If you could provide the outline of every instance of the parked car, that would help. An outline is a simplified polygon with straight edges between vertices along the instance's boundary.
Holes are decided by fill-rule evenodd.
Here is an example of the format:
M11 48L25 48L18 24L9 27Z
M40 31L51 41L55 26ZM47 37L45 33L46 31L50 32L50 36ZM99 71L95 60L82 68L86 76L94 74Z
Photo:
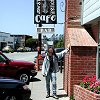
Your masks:
M31 62L22 61L18 61L12 60L8 58L1 52L0 53L0 76L10 77L21 80L22 81L26 83L29 83L30 79L30 75L31 76L33 77L37 75L37 72L35 68L35 64Z
M28 88L26 84L18 80L11 79L3 77L0 77L0 100L29 100L31 94L31 90Z
M31 48L27 47L25 47L25 48L27 52L31 52Z
M55 48L55 52L58 53L64 50L64 48Z
M26 52L27 50L27 49L23 47L19 47L17 50L17 52Z
M10 46L5 46L2 50L2 52L10 53L9 52L13 53L14 51Z

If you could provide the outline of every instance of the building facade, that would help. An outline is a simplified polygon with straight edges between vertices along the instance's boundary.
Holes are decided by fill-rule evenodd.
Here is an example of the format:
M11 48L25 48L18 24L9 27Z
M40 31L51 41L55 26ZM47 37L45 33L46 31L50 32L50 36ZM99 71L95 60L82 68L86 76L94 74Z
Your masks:
M65 57L64 77L64 88L69 97L73 95L73 85L78 84L79 84L86 75L90 75L89 76L97 74L96 73L96 60L97 48L97 44L92 34L91 33L91 28L90 30L88 29L87 31L87 27L82 27L81 24L81 9L83 6L81 0L66 0L65 13L65 28L64 33L65 47L65 49L70 42L71 47L69 52ZM92 0L82 0L85 1L94 1ZM96 32L96 28L94 31ZM96 1L98 0L94 0Z
M97 43L98 43L97 53L97 57L96 62L97 62L96 67L97 65L96 70L96 74L98 79L100 79L100 44L99 46L100 42L100 0L82 0L82 18L81 23L84 28L85 26L85 29L89 32L96 42Z
M9 46L13 48L14 48L14 39L15 38L11 37L10 33L2 32L0 32L0 50L2 50L5 46Z
M12 35L10 36L14 38L14 42L15 48L16 49L19 47L25 47L26 45L26 40L30 38L32 38L32 36L26 35Z
M26 40L30 38L32 38L32 36L28 35L12 35L9 33L4 32L0 32L0 50L2 50L5 46L9 46L13 48L13 49L17 49L19 47L25 47L26 45Z

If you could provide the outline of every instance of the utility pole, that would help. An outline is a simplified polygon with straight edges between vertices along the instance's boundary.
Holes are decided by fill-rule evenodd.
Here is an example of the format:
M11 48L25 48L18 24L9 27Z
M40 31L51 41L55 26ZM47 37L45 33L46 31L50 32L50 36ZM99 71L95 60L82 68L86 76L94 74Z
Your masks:
M42 43L41 38L42 40L41 36L42 38L42 33L39 33L38 36L38 44L39 50L38 51L38 55L41 54L41 47ZM40 15L42 15L42 0L41 0L40 11ZM42 27L42 21L40 21L39 26L40 27Z
M41 54L41 48L42 40L41 42L42 33L38 33L38 44L39 50L38 51L38 55ZM39 27L42 27L42 25L43 24L39 23Z

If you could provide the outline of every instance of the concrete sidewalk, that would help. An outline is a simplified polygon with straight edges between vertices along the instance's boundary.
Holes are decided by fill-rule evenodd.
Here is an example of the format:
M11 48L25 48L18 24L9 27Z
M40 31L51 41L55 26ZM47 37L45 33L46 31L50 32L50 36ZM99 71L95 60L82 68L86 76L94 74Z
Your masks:
M29 88L30 88L32 92L31 95L31 99L34 100L56 100L54 98L50 97L51 98L46 98L46 93L45 89L46 91L45 86L45 79L42 75L41 72L38 72L38 74L35 79L31 80L34 81L29 84ZM69 100L69 97L68 99L67 95L63 89L63 74L59 72L58 74L57 72L57 94L59 98L59 100ZM52 96L52 93L51 94Z

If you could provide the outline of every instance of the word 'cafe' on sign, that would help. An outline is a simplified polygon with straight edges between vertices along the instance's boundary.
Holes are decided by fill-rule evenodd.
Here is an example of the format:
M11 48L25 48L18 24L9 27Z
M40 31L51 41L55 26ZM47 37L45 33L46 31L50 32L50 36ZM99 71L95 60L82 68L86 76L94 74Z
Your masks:
M48 16L44 15L36 15L35 18L36 23L40 23L42 21L47 23L51 22L55 22L56 20L56 16L54 15L46 15Z

